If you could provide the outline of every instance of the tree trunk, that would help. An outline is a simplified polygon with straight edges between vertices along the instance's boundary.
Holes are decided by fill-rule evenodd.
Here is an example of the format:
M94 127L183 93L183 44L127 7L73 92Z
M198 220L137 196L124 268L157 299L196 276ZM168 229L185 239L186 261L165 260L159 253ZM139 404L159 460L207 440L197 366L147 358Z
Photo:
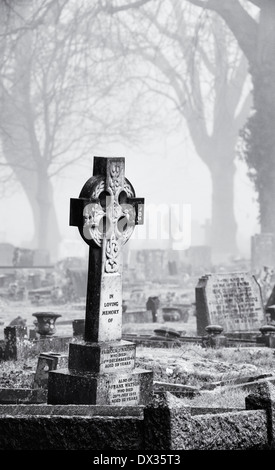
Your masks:
M273 72L268 71L265 67L254 74L254 96L256 112L250 119L248 123L248 127L250 131L249 152L247 159L249 167L257 169L254 178L255 186L258 193L259 213L261 229L262 232L273 232L275 235L275 213L273 203L275 200L275 67Z
M258 43L256 60L251 63L251 72L253 83L253 90L255 114L250 119L248 123L249 134L248 138L247 161L249 167L255 169L257 174L253 177L258 195L261 231L275 233L275 213L273 205L275 198L275 3L270 1L262 4L259 24Z
M26 195L32 209L34 225L33 249L49 250L52 261L56 260L58 252L58 245L60 241L60 237L57 219L53 202L53 190L48 174L48 163L51 159L41 151L36 131L35 112L31 94L31 81L32 41L31 30L20 36L16 43L13 76L13 85L7 92L2 85L1 93L0 133L4 155L8 165L12 168Z
M214 259L217 254L217 260L229 255L236 255L238 252L236 236L237 236L237 225L234 212L234 201L235 153L235 147L237 139L237 128L233 121L229 119L227 115L226 106L220 103L221 112L219 119L215 120L214 133L205 140L192 139L198 154L205 163L210 171L212 182L212 197L211 236L211 246Z
M258 194L259 210L259 218L262 232L270 232L275 234L275 212L273 206L275 191L275 4L274 0L251 0L251 4L255 3L260 9L259 22L251 18L241 6L241 2L231 1L223 2L216 0L205 2L198 0L189 0L190 3L213 10L221 16L232 31L249 62L251 76L253 83L253 92L255 113L250 117L246 126L245 145L246 143L245 159L250 171L250 176L255 184L255 188Z
M53 200L53 189L47 174L40 174L39 176L36 197L30 201L33 211L37 234L37 248L43 250L47 250L50 252L52 261L56 261L58 257L58 250L60 239L59 227Z
M229 162L222 158L217 158L211 169L212 185L212 215L211 238L211 244L214 256L217 255L233 255L237 253L236 235L237 231L237 226L234 213L234 186L235 166L232 158ZM232 149L233 155L234 153L234 149Z
M30 151L30 147L27 132L23 132L23 127L20 127L18 120L20 115L16 114L13 125L3 118L2 125L2 145L5 157L7 161L13 169L26 195L32 210L34 226L34 232L32 242L32 249L37 249L48 250L52 261L56 261L58 254L58 248L61 237L59 231L58 222L54 205L53 196L53 188L46 172L27 171L24 160L31 162L32 158L26 157ZM2 117L8 116L3 111L7 111L7 106L2 108ZM24 159L20 149L24 149ZM22 166L20 166L20 158L21 156ZM3 131L8 128L8 132Z

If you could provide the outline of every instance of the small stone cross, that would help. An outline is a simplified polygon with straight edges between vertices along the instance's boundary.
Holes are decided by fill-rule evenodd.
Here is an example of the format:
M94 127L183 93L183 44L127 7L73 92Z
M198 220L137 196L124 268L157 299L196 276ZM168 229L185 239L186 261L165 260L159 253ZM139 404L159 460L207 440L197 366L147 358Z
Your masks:
M70 225L78 227L81 236L89 246L89 258L84 338L85 342L113 341L121 339L122 329L122 247L129 239L133 232L135 225L143 224L144 212L144 199L135 197L134 188L125 176L125 159L113 157L94 157L93 176L87 180L80 193L79 198L70 200Z

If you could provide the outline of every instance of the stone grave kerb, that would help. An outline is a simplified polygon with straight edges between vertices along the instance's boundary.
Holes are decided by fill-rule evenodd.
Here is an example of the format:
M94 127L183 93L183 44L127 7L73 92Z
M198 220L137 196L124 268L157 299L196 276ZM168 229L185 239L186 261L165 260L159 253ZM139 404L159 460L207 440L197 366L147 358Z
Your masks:
M86 181L78 197L70 200L70 225L78 227L81 237L89 246L88 274L84 337L82 341L71 342L69 346L68 370L50 371L48 382L48 404L69 404L144 405L152 398L153 372L135 367L136 344L122 340L122 247L129 239L136 225L143 223L144 213L144 198L136 198L133 186L125 176L125 159L114 157L94 157L93 176Z
M94 157L93 175L84 185L80 193L79 198L70 200L70 225L78 227L81 237L89 246L88 278L87 287L85 324L84 338L86 342L108 341L121 339L122 317L122 247L129 239L133 232L135 225L143 223L144 198L136 198L134 189L130 182L125 178L125 159L112 157Z

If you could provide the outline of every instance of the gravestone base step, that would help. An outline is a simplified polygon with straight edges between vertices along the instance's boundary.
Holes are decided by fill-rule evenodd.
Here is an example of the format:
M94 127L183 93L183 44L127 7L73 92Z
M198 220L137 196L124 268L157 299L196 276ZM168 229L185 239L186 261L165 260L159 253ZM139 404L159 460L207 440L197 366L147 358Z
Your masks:
M153 372L144 369L136 368L138 369L117 373L100 374L88 373L81 373L74 370L60 369L56 371L50 371L48 381L48 404L79 404L108 405L127 406L146 405L152 400L153 394Z
M68 366L69 370L76 370L80 372L105 373L119 372L125 370L129 370L134 369L135 365L136 347L135 343L121 340L122 341L118 341L95 343L87 343L83 344L79 343L71 343L69 347L69 359Z

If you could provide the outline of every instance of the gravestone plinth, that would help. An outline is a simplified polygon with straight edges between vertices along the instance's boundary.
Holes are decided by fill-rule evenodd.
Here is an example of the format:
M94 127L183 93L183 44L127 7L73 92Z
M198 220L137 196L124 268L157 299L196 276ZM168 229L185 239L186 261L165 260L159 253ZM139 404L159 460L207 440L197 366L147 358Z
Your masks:
M196 298L197 335L205 335L205 329L208 325L215 324L220 325L225 333L248 331L257 332L262 325L266 322L263 306L260 286L254 276L246 272L238 273L225 273L209 274L202 276L199 280L195 290Z
M83 186L78 199L71 199L70 218L70 225L77 226L82 238L89 246L85 325L83 340L78 338L69 345L68 369L50 371L48 381L48 404L91 404L128 406L129 405L146 405L151 398L153 387L153 372L135 367L136 344L122 340L122 248L131 236L136 225L143 223L144 198L135 198L135 192L131 184L124 176L124 158L102 157L95 157L93 175Z
M130 342L120 340L122 341L105 342L101 343L95 343L79 344L75 343L70 345L69 369L86 372L96 373L117 372L125 370L133 369L135 365L135 355L136 351L135 344Z

